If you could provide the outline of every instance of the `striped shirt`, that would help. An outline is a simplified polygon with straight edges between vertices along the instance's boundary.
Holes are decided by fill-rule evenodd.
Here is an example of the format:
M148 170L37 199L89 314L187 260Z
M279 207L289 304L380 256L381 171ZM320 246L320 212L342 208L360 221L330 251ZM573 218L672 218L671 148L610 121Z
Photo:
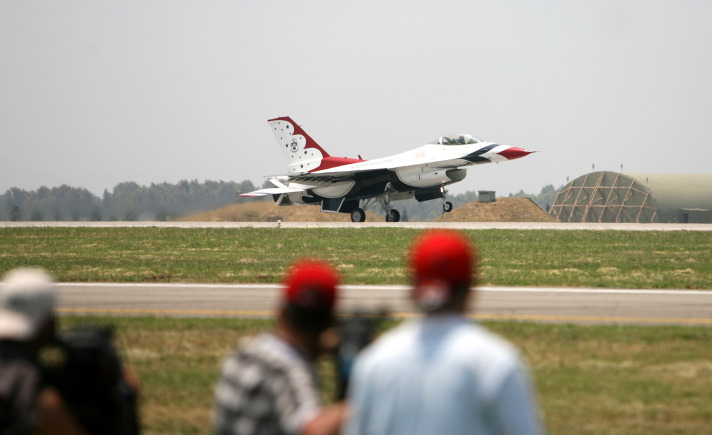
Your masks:
M215 406L213 420L215 434L299 434L305 424L317 415L321 408L321 401L317 383L314 365L295 349L272 333L264 333L244 341L238 349L224 360L221 371L221 375L215 390Z

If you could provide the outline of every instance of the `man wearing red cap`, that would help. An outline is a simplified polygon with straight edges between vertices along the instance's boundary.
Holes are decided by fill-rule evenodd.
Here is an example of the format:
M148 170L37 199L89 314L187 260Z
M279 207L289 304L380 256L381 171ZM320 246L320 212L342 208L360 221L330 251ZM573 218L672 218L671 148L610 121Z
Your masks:
M315 360L326 350L325 334L331 325L337 295L338 275L329 265L319 261L303 260L294 264L285 276L282 301L279 311L275 332L261 334L242 343L239 349L225 359L215 391L214 433L226 434L337 434L342 420L343 408L341 404L325 409L322 404L316 378Z
M343 429L347 435L364 434L374 435L461 434L537 434L541 432L538 414L527 371L516 349L508 343L468 319L466 313L476 270L476 254L468 239L458 232L437 230L425 233L414 242L409 256L413 285L411 297L424 315L421 319L406 323L386 333L357 357L351 377L348 398L351 414Z

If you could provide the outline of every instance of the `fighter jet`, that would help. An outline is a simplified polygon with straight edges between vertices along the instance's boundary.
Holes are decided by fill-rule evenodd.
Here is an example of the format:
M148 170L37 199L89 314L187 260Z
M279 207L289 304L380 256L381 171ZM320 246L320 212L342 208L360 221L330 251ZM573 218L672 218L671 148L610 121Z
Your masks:
M467 166L518 159L534 152L522 148L483 141L470 134L454 134L440 137L420 147L387 157L369 160L358 158L333 157L320 146L297 124L289 116L267 120L287 161L287 174L267 178L274 186L239 195L245 197L272 195L276 205L319 205L322 212L350 213L352 222L364 222L366 218L365 209L378 205L383 209L387 222L398 222L401 214L391 206L392 201L414 198L419 202L442 198L444 212L450 212L454 206L447 199L445 186L464 180Z

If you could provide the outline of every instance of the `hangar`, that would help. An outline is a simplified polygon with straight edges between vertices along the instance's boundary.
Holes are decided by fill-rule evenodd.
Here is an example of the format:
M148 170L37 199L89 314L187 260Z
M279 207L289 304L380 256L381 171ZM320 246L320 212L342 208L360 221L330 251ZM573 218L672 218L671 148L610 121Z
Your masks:
M562 189L557 195L549 212L561 222L588 222L655 223L712 223L712 174L621 173L605 171L597 171L578 177Z

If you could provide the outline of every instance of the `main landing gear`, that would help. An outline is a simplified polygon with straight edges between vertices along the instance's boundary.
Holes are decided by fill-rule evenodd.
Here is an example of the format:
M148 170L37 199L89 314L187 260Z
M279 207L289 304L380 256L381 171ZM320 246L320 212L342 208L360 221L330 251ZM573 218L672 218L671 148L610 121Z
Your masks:
M363 208L358 208L351 212L351 218L352 222L363 222L366 220L366 216L365 212ZM395 209L390 209L386 212L386 216L385 218L386 222L399 222L401 217L399 211Z
M366 215L364 209L360 208L358 208L351 212L351 218L352 222L364 222L366 219Z
M378 196L364 201L363 206L351 211L351 218L352 222L364 222L366 219L366 215L364 210L369 208L377 203L380 205L385 214L385 218L386 222L399 222L401 218L400 212L398 210L391 208L391 197L390 186L386 186L386 191ZM443 212L446 213L450 212L454 209L452 202L447 201L447 191L442 185L440 189L442 194L443 204Z
M381 207L385 214L385 218L386 222L399 222L401 218L400 211L391 208L390 192L384 192L383 194L365 201L363 208L358 208L351 213L351 220L354 222L365 222L366 217L364 209L367 209L376 203L380 204ZM385 187L388 191L389 186Z

